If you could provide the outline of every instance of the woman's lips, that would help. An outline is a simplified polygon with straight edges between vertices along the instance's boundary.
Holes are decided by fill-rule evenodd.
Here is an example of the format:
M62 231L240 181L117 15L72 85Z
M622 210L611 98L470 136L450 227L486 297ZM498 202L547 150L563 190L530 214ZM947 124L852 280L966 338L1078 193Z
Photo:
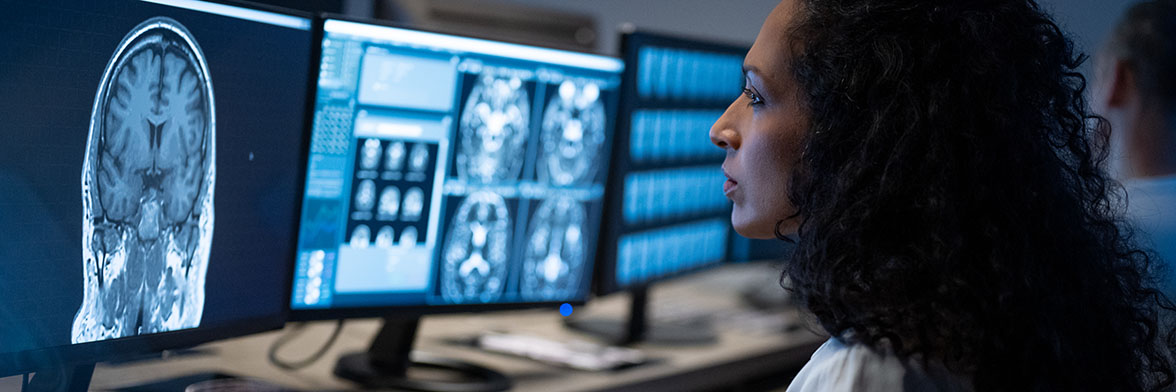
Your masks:
M729 195L736 188L738 184L733 180L729 179L723 184L723 188L724 194Z

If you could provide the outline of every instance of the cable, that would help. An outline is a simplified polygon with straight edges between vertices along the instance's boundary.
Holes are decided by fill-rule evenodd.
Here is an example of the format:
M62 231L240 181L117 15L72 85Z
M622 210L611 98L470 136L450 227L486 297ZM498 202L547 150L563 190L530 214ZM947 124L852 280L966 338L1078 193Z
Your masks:
M282 369L290 371L300 370L312 364L321 358L336 341L341 331L345 321L341 319L336 322L335 327L327 341L315 352L306 358L298 361L286 361L278 358L277 352L280 348L299 336L303 333L307 323L300 323L296 325L288 332L278 338L270 347L268 354L269 361L275 366Z
M22 376L22 384L21 391L25 391L29 389L28 388L30 380L29 373L24 373Z

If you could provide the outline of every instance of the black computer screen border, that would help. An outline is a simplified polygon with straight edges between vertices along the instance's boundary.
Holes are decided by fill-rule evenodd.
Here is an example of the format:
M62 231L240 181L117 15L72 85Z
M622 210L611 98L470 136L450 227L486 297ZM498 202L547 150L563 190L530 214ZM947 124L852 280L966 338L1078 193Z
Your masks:
M132 359L137 357L158 354L164 351L192 347L209 342L264 332L282 328L289 319L290 311L288 301L284 301L284 305L275 314L238 320L230 323L209 327L202 326L194 328L76 344L69 344L28 350L0 353L0 378L32 372L66 370L78 366L91 366L96 363ZM318 14L240 0L199 0L206 3L218 4L302 18L310 21L312 38L310 52L312 59L317 57L319 49L314 40L315 28L318 24ZM310 60L306 83L307 105L304 111L299 154L300 166L305 167L309 149L310 123L313 117L313 89L317 83L318 63ZM293 217L301 213L302 193L294 189L297 193ZM305 170L300 170L295 174L297 183L305 183ZM284 279L284 292L291 291L291 279ZM287 259L294 259L297 249L292 246L288 252ZM297 235L296 228L292 228L290 235Z
M657 226L626 228L623 215L624 182L625 176L635 165L629 155L633 113L639 108L714 109L717 102L701 102L694 104L670 101L644 100L639 97L638 90L639 55L641 47L652 46L745 56L749 46L656 31L628 28L620 31L620 53L626 64L622 77L621 97L618 110L616 127L614 131L613 158L606 186L605 215L598 247L593 289L594 294L600 296L635 289L709 269L730 261L731 249L735 236L734 230L730 228L730 207L725 214L715 214L714 217L727 220L729 232L723 259L691 268L682 269L666 275L632 284L622 284L617 281L618 242L623 234L653 228ZM723 162L721 158L700 163L718 164ZM717 193L721 184L704 184L714 186ZM732 94L731 99L738 97Z
M326 308L296 309L291 307L291 301L286 301L289 322L298 322L381 317L410 319L428 315L463 313L477 313L533 309L549 307L554 310L564 303L574 306L584 305L593 294L597 267L594 263L599 260L600 242L598 237L594 257L585 261L592 264L585 272L585 276L594 280L586 285L587 289L580 298L560 301L460 304L402 305L385 305ZM312 39L315 46L313 63L316 67L311 79L317 79L322 44L325 21L332 20L366 24L457 37L493 41L518 45L612 58L617 57L559 47L547 46L489 35L478 36L411 25L399 22L331 13L320 13L314 22ZM616 159L616 143L607 143L609 156L603 203L607 203L611 171ZM628 69L627 63L622 73L622 80L615 106L612 111L619 113L625 88L623 78ZM303 158L309 157L309 136L313 129L313 122L307 122L307 147ZM308 115L313 119L317 96L316 91L311 91L312 97L309 103L312 109ZM287 293L293 294L293 282L297 267L292 267ZM611 136L615 138L619 118L612 118L610 122L613 128ZM601 231L608 223L607 214L599 221ZM291 265L297 261L296 256L291 258ZM307 172L304 161L303 176ZM607 213L607 204L601 209ZM311 87L317 89L317 82Z

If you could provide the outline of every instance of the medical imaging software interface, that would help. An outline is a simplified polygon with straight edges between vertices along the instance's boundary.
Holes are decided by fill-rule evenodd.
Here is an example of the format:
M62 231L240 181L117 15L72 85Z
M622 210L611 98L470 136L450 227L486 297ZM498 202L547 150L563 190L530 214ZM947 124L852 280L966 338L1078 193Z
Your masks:
M720 262L727 256L730 234L730 203L720 190L725 178L721 170L725 152L709 143L709 129L738 94L743 83L742 68L742 53L699 50L692 42L659 38L652 41L643 32L624 36L629 46L627 59L635 75L635 95L623 109L630 125L617 136L626 139L627 151L617 151L619 186L611 191L621 193L619 217L619 229L608 252L615 252L614 286L621 288L655 280Z
M581 300L587 293L602 208L621 61L604 57L328 19L325 26L291 307L295 309L541 302Z
M0 352L12 352L280 317L284 306L282 273L289 270L288 258L293 249L299 184L296 171L307 102L311 43L310 19L196 1L55 1L0 2L11 24L2 27L5 39L0 41L0 110L5 116L0 154Z

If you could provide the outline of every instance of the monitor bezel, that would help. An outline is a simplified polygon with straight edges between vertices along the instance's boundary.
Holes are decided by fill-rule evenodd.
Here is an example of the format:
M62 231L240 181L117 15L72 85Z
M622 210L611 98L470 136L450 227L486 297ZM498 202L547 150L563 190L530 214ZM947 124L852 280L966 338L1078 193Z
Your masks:
M731 239L727 242L728 250L720 260L699 266L679 270L667 275L639 282L621 285L616 280L617 244L623 231L623 196L620 192L623 188L624 176L633 166L627 153L630 147L631 118L639 100L637 96L638 48L650 45L743 55L747 53L750 46L641 29L623 28L620 32L620 54L626 65L622 78L622 91L618 107L613 149L614 153L606 187L605 210L605 221L613 224L603 225L598 247L593 289L595 295L600 296L642 288L655 283L673 279L710 269L729 262ZM700 103L696 105L675 103L671 106L667 103L665 107L711 109L715 106L710 103Z
M285 305L278 308L276 313L260 317L247 318L216 326L201 327L107 340L75 344L69 344L26 350L0 353L0 378L30 372L90 365L100 362L128 359L178 349L193 347L204 343L265 332L282 328L289 317L289 308L287 300ZM310 54L313 58L317 57L318 49L313 36L317 14L241 0L198 0L203 2L268 12L305 19L310 22L311 43ZM299 158L301 167L306 166L310 132L310 121L314 114L304 109ZM316 84L318 62L309 61L310 65L306 81L308 109L313 109L313 88ZM297 191L294 210L290 211L294 217L300 216L302 203L302 192ZM301 169L295 176L299 184L305 183L305 171ZM296 242L288 251L287 259L295 257L297 251ZM292 283L289 279L283 279L285 292L290 292ZM291 235L297 235L297 226L291 228Z
M291 271L290 279L291 287L287 292L287 306L289 310L289 321L308 321L396 316L397 317L418 317L428 315L460 313L477 313L502 311L536 309L546 307L556 308L565 303L575 306L584 305L591 298L594 283L588 282L586 291L580 296L571 300L559 301L521 302L473 304L391 305L357 306L330 308L293 308L293 283L296 266ZM316 56L312 61L318 67L322 60L316 57L321 53L321 45L325 34L324 27L327 21L334 20L415 31L448 36L492 41L577 54L585 54L620 61L623 69L616 74L622 78L613 110L619 110L623 87L623 75L627 66L621 59L617 57L521 42L489 36L476 36L418 27L396 22L329 13L321 13L313 25ZM592 280L596 266L590 264L585 271L585 276ZM610 145L607 171L611 169L615 152ZM599 223L602 228L606 226L607 216L602 216ZM313 101L317 101L317 83L314 83ZM313 130L313 124L308 124L308 141ZM617 124L615 117L612 121L614 138ZM606 176L605 187L606 200L608 193L608 180ZM588 260L593 263L599 258L595 255ZM297 257L291 257L292 266L297 262ZM309 141L304 155L309 156ZM308 170L305 165L301 169L304 173ZM595 250L599 253L599 244ZM605 206L602 211L607 211Z

